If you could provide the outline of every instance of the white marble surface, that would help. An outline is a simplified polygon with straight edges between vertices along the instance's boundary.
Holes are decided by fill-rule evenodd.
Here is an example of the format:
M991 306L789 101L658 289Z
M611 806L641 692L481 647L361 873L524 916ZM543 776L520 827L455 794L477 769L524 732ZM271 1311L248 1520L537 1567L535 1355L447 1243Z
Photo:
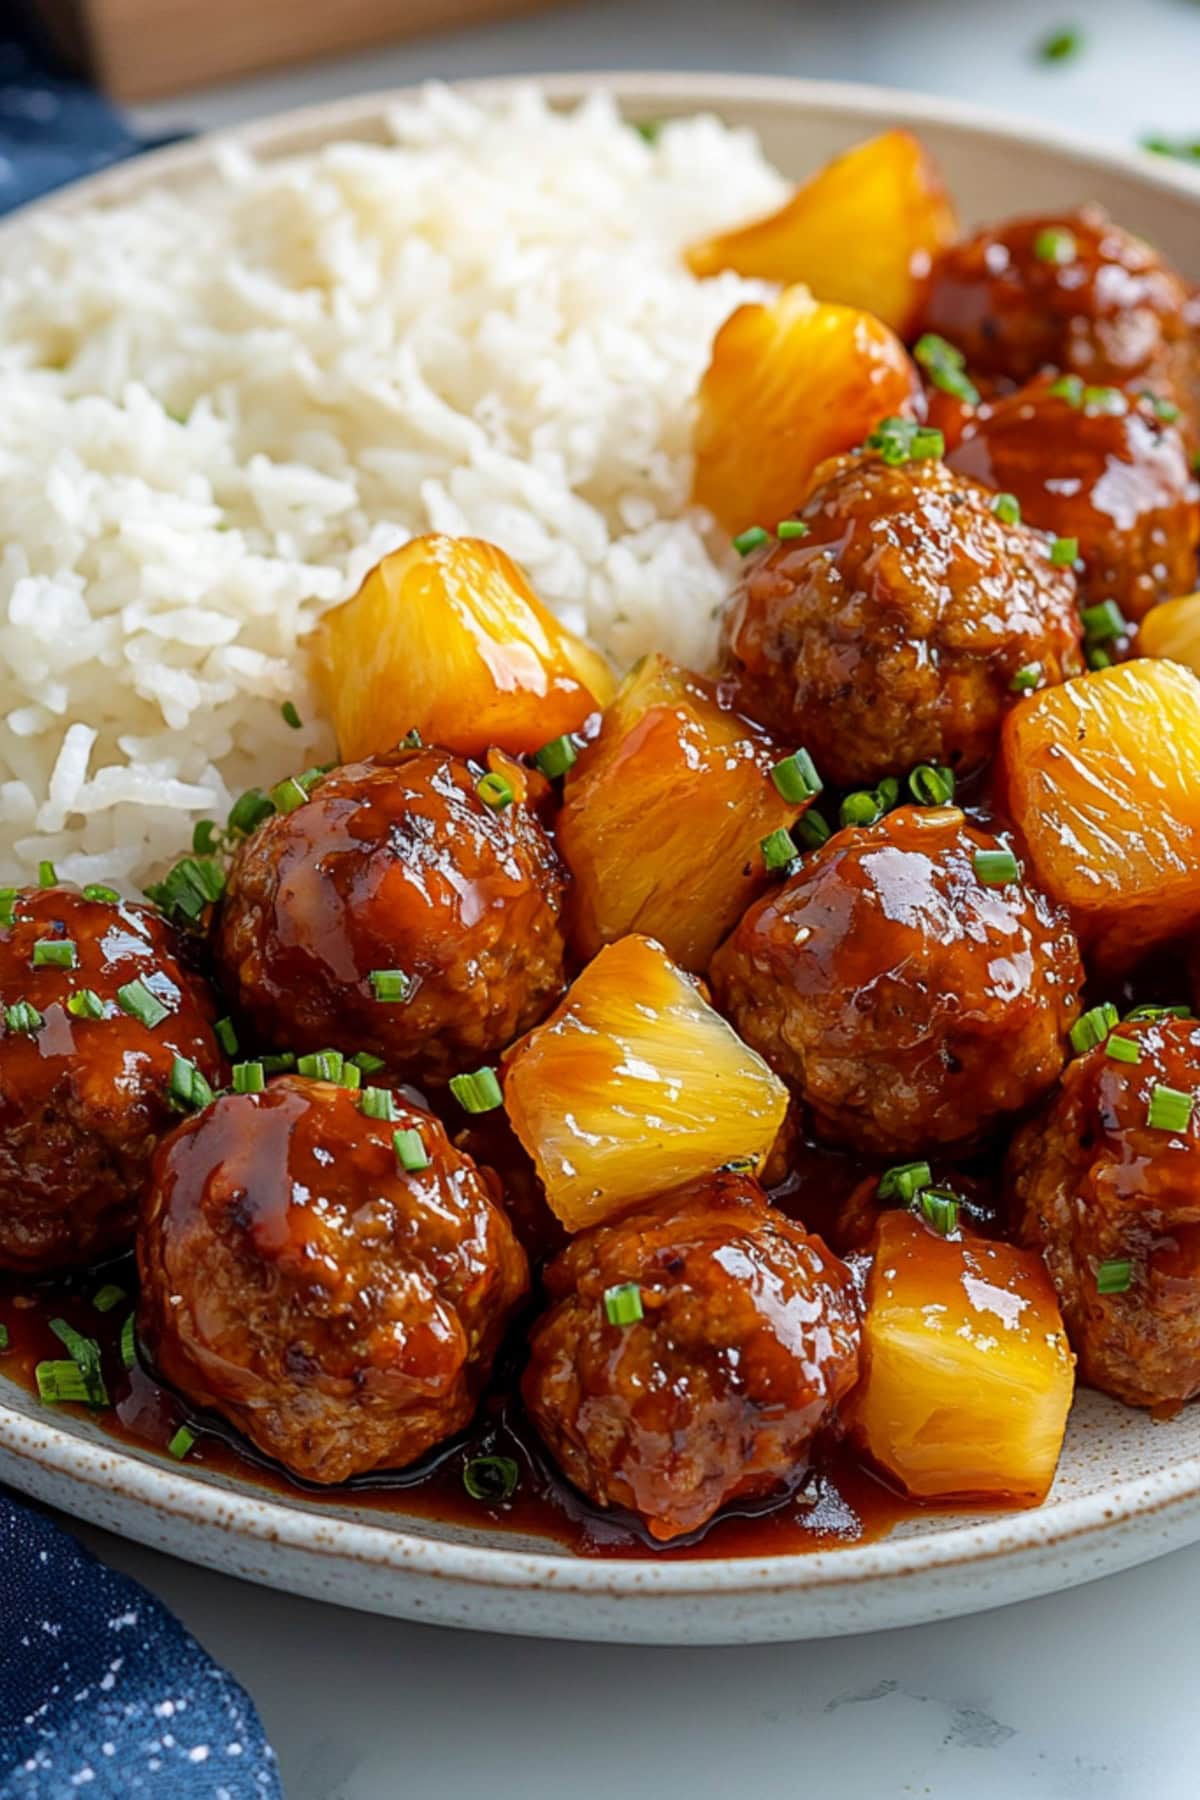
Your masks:
M501 1641L363 1618L250 1588L88 1532L92 1546L156 1590L251 1689L279 1752L289 1800L390 1800L393 1795L522 1796L524 1800L612 1800L612 1796L843 1796L848 1800L930 1796L942 1800L1193 1800L1200 1791L1200 1715L1194 1691L1200 1652L1200 1547L1064 1596L954 1623L819 1645L683 1652ZM1070 0L1050 9L1032 0L808 0L602 0L504 26L380 52L140 110L145 123L227 124L256 113L424 77L579 67L711 67L869 80L976 99L1128 141L1149 130L1200 136L1200 5L1194 0ZM1031 48L1048 29L1078 23L1087 39L1083 55L1065 67L1040 67Z

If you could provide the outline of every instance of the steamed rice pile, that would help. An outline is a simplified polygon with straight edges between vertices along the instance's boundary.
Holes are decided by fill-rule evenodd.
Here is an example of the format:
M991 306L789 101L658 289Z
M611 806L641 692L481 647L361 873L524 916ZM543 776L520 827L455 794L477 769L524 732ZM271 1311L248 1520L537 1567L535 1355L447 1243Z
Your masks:
M728 551L688 505L691 401L720 321L754 289L733 277L698 284L678 261L683 242L779 202L784 186L749 139L708 118L672 124L651 147L600 99L559 118L532 91L497 113L433 88L394 117L388 146L340 144L315 156L268 163L231 153L204 189L32 223L0 247L0 882L24 879L46 857L64 878L138 888L187 846L196 818L224 815L235 794L332 753L307 685L302 637L387 549L428 528L493 538L524 564L543 599L623 665L654 645L694 665L706 662L728 576ZM295 732L279 714L290 697L306 724Z

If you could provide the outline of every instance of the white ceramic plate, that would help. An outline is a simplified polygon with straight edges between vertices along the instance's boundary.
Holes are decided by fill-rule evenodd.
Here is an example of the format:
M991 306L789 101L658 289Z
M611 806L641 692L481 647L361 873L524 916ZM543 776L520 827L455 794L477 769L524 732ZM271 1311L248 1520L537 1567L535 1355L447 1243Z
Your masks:
M1200 1406L1163 1425L1088 1393L1079 1397L1053 1494L1039 1510L970 1520L922 1520L877 1543L795 1557L661 1562L577 1559L537 1540L389 1518L331 1499L296 1501L121 1447L92 1423L53 1415L12 1384L0 1381L0 1478L35 1497L160 1549L243 1577L354 1607L445 1624L539 1635L652 1642L745 1642L833 1635L960 1614L1078 1584L1200 1538ZM632 119L708 109L759 131L768 154L786 173L799 178L840 149L886 124L910 125L930 144L968 221L1095 200L1152 241L1192 278L1200 278L1200 178L1150 157L1096 149L1070 136L1003 120L969 108L878 90L755 78L625 75L553 78L544 84L566 101L601 83L615 89ZM283 116L232 134L264 155L311 149L334 138L382 139L388 95ZM41 205L61 212L165 183L181 189L206 169L215 139L154 155L89 180ZM20 220L0 229L0 256L11 247Z

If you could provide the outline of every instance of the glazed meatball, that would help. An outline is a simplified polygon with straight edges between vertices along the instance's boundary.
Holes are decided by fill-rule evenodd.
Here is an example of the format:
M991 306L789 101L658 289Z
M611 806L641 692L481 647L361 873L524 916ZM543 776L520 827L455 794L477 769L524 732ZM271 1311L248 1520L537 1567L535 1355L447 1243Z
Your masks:
M1112 388L1089 389L1044 376L1009 397L984 406L965 429L961 443L948 457L949 467L995 490L1015 495L1026 523L1077 541L1083 568L1078 581L1083 604L1115 600L1127 620L1135 621L1160 600L1192 591L1196 584L1196 553L1200 530L1200 492L1179 427L1158 415L1170 409Z
M1017 1226L1024 1243L1041 1248L1056 1288L1082 1376L1088 1383L1131 1404L1170 1408L1200 1393L1200 1107L1200 1023L1168 1018L1121 1025L1113 1038L1134 1047L1136 1061L1115 1059L1102 1043L1071 1063L1048 1110L1021 1130L1011 1148L1007 1172ZM1176 1127L1169 1111L1151 1113L1152 1100L1163 1087L1181 1096L1185 1123Z
M394 1095L391 1119L364 1116L358 1095L329 1083L284 1076L257 1093L224 1095L160 1145L138 1239L140 1336L159 1373L193 1404L222 1414L258 1448L303 1479L328 1485L374 1469L404 1467L467 1424L512 1310L528 1288L527 1259L472 1161L455 1150L435 1117ZM406 1155L420 1167L406 1169L393 1139L397 1132L409 1133Z
M0 1044L0 1267L33 1274L92 1261L129 1247L156 1139L178 1121L179 1105L171 1093L176 1058L213 1086L223 1081L225 1066L213 1031L216 1009L203 979L184 965L174 930L153 908L55 887L17 890L3 905L0 929L0 1000L4 1012Z
M480 796L485 770L438 748L417 748L340 767L318 784L305 805L270 819L239 848L229 875L218 926L217 957L227 991L265 1044L299 1052L346 1045L381 1056L394 1074L434 1083L471 1069L537 1022L563 987L563 906L566 877L553 845L528 802L526 772L505 761L503 775L516 797L499 806Z
M992 512L992 494L933 460L892 467L874 456L846 457L830 465L801 513L809 535L773 544L750 559L722 626L721 663L739 709L810 752L823 776L842 786L869 783L924 761L970 770L988 758L1005 713L1017 697L1011 685L1018 671L1037 662L1046 686L1083 671L1074 576L1050 562L1045 541L1021 525L1007 526Z
M547 1271L546 1286L553 1304L534 1328L523 1386L525 1403L560 1468L597 1505L634 1511L658 1541L697 1531L731 1500L765 1496L805 1473L814 1439L857 1378L859 1326L850 1272L814 1237L773 1209L754 1180L727 1170L577 1237ZM605 1296L623 1289L641 1315L624 1324L611 1322Z
M884 1155L908 1155L941 1145L967 1145L1040 1098L1063 1067L1066 1037L1078 1013L1082 975L1077 946L1065 913L1032 887L1021 872L1010 881L988 861L1007 847L948 808L901 808L869 827L840 831L784 884L750 909L713 961L711 979L719 1005L746 1042L766 1059L808 1109L818 1132L829 1140Z
M1189 293L1185 284L1145 242L1113 224L1098 208L1090 207L1066 215L1017 219L980 232L944 253L934 265L918 329L942 336L963 352L973 374L1022 384L1046 367L1079 373L1087 383L1102 384L1149 380L1186 403L1194 376L1195 351L1188 324Z

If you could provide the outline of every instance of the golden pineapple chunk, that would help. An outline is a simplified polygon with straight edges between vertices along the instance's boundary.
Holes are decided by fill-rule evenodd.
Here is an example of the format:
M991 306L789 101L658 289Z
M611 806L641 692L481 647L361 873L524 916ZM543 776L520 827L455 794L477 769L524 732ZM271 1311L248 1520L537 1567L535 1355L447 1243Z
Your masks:
M1140 624L1137 643L1138 651L1146 657L1174 660L1200 676L1200 592L1162 602L1152 607Z
M1195 924L1200 910L1200 679L1176 662L1138 658L1030 695L1009 713L1002 732L999 783L1005 809L1023 835L1037 885L1070 908L1085 950L1110 972L1130 967L1150 949Z
M921 300L924 281L934 256L955 241L957 226L954 211L939 174L918 139L908 131L893 129L859 144L823 167L775 213L693 247L686 253L690 269L702 278L726 270L787 284L804 282L818 299L867 309L902 335L910 335Z
M917 386L914 368L900 340L871 314L844 306L817 303L804 287L790 287L769 304L748 304L737 309L719 330L698 395L693 495L731 534L756 524L772 529L804 502L817 466L828 457L855 448L886 415L910 415Z
M530 752L576 728L610 699L615 683L605 659L559 623L540 602L517 565L499 548L482 540L431 534L416 538L383 559L367 576L357 594L325 616L315 632L316 674L345 760L388 750L414 727L427 740L464 755L478 755L493 745L512 753Z
M757 1172L765 1162L786 1115L787 1091L757 1054L750 1050L652 939L631 935L602 950L577 979L556 1011L510 1052L504 1070L504 1105L519 1140L535 1163L551 1208L570 1232L597 1224L636 1203L743 1158Z
M806 808L785 802L769 776L784 752L764 731L720 704L715 686L655 654L638 663L604 714L600 732L569 772L558 827L558 844L575 878L572 892L574 946L583 958L632 931L651 935L686 969L702 973L718 945L771 878L761 845L775 832L789 828Z
M1074 1364L1052 1283L1038 1254L966 1235L940 1236L908 1212L898 1211L882 1215L873 1242L874 1257L865 1292L862 1377L844 1415L851 1435L885 1474L911 1496L924 1500L994 1500L1034 1506L1046 1496L1057 1465L1074 1388Z

